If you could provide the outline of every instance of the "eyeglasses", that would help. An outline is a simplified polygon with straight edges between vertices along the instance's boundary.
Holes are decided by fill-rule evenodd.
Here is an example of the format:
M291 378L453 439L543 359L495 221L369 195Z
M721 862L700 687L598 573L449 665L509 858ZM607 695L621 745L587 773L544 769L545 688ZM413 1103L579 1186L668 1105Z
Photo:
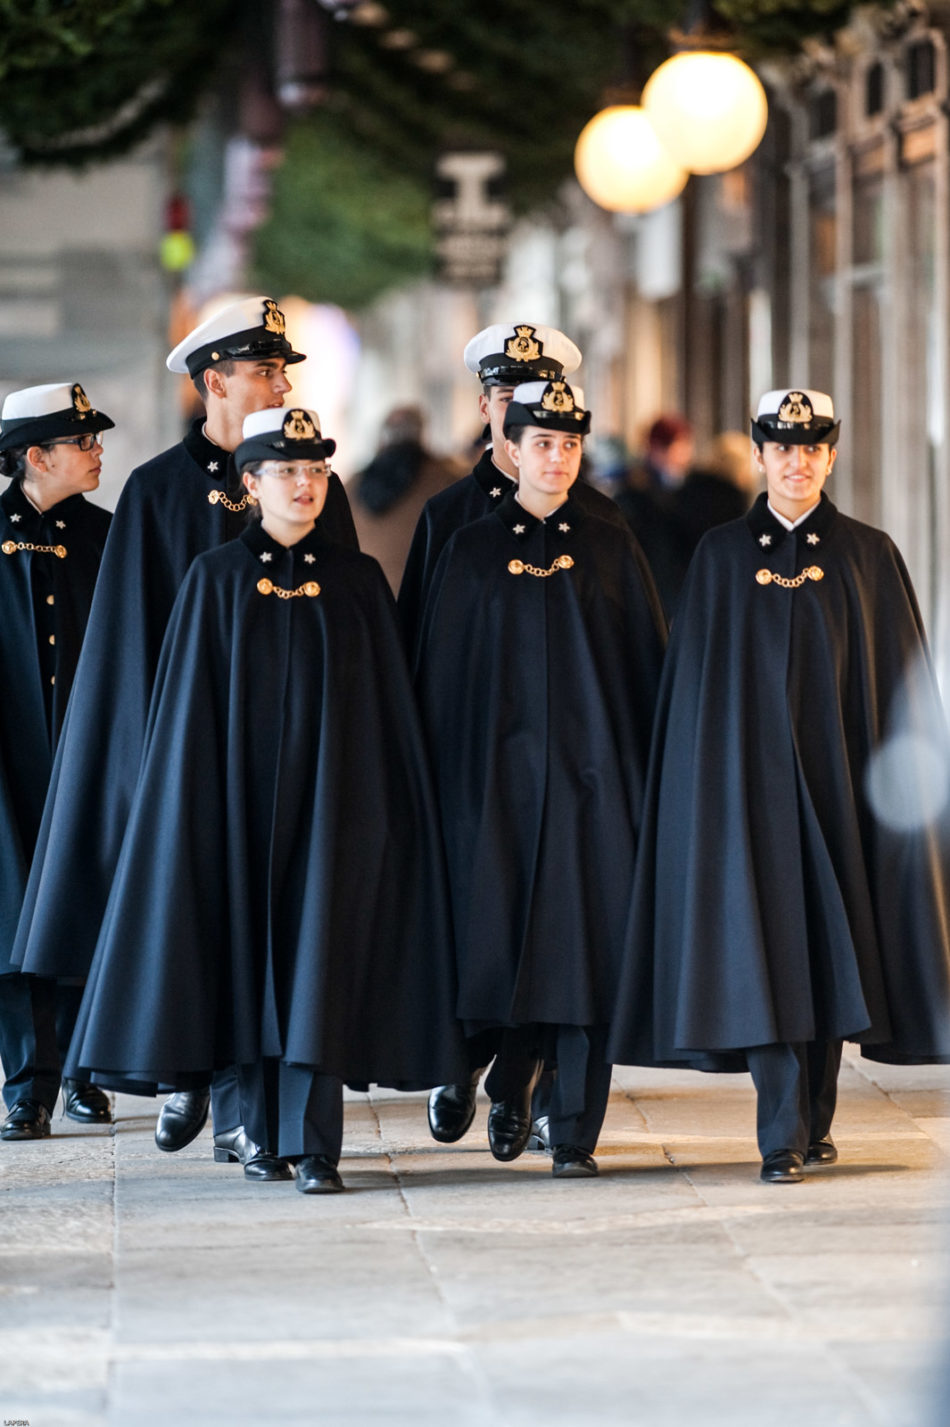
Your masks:
M96 444L101 444L102 432L86 433L80 436L71 438L64 438L44 443L47 449L59 445L68 444L77 446L81 452L90 452Z
M301 462L291 464L281 465L267 463L262 469L260 474L270 476L278 480L285 481L294 479L302 475L315 479L329 476L332 472L330 466L324 463L305 464Z

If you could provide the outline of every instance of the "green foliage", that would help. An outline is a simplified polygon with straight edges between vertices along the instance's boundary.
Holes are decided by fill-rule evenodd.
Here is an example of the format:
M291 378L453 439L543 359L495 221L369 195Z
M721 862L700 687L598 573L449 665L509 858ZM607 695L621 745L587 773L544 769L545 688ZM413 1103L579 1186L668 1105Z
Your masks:
M234 0L202 0L198 5L183 5L171 0L35 0L32 5L0 0L0 127L28 163L78 163L102 159L127 150L162 121L180 122L188 118L213 78L228 20L236 14Z
M333 113L322 113L295 126L288 136L285 160L276 177L270 216L254 236L254 281L263 291L291 291L313 301L326 301L352 308L363 307L390 286L424 274L431 268L430 195L428 183L407 172L403 174L354 140Z

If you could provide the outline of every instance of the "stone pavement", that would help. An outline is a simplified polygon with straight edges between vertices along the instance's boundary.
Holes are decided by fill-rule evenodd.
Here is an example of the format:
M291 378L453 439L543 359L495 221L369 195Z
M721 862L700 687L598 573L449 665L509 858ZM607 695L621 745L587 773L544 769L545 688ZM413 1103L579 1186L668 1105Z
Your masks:
M950 1068L878 1068L848 1050L835 1129L842 1162L796 1186L760 1186L753 1138L753 1096L748 1078L618 1069L600 1150L601 1179L554 1183L546 1157L528 1154L512 1166L495 1163L487 1151L484 1101L472 1132L458 1147L436 1147L425 1129L424 1096L349 1096L343 1168L348 1194L305 1198L290 1184L252 1185L237 1167L212 1164L209 1131L175 1157L153 1148L154 1102L119 1097L115 1135L56 1120L51 1141L0 1146L0 1421L38 1427L246 1427L396 1427L595 1427L939 1427L932 1401L950 1282L946 1221L950 1187Z

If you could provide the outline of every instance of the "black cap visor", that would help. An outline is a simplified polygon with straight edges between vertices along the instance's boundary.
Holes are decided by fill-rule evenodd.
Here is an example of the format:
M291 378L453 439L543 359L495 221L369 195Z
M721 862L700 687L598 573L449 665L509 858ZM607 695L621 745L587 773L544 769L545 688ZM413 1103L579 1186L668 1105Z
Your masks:
M90 410L84 414L70 408L60 412L5 421L0 432L0 451L50 443L58 439L68 438L113 429L115 424L104 412Z
M224 360L254 361L269 358L283 358L288 365L304 361L307 356L295 352L286 338L260 327L230 334L226 337L202 346L187 356L186 363L190 375L194 377L209 366Z
M239 473L248 465L263 461L277 461L286 462L327 460L336 451L336 441L330 438L315 440L288 440L274 432L274 439L259 436L250 438L240 443L235 452L234 459Z
M526 426L562 431L582 435L588 434L590 427L590 411L577 408L570 411L553 411L538 405L527 406L522 403L511 401L506 409L503 428L506 434L511 428Z

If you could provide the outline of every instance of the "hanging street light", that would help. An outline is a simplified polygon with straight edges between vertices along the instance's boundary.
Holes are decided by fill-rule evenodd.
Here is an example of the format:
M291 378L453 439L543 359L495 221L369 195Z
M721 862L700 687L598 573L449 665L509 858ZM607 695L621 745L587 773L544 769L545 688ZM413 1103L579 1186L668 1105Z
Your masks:
M600 206L611 211L625 213L643 213L662 206L677 196L686 184L689 175L670 155L661 143L644 109L637 104L610 105L593 117L581 132L575 148L574 161L578 181L589 197Z
M657 135L676 162L695 174L710 174L730 170L743 162L758 146L764 134L768 116L767 100L762 84L752 70L734 54L694 48L674 55L660 66L648 80L643 91L643 104Z

